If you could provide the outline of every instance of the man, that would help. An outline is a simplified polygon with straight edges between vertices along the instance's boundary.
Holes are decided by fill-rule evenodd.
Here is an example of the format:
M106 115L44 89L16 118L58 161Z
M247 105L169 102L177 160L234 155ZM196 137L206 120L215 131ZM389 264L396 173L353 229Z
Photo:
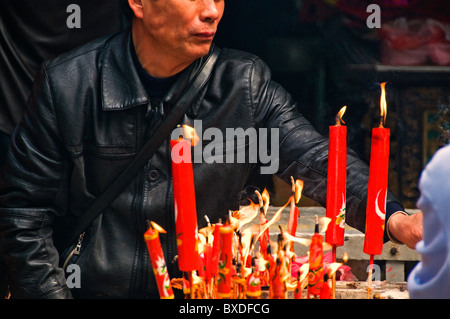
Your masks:
M158 296L143 236L149 219L166 228L167 234L160 236L171 275L176 274L176 239L174 235L174 220L169 135L141 172L79 238L78 250L73 250L75 245L57 250L58 240L51 235L64 221L81 219L89 202L100 194L127 165L144 143L147 130L168 113L176 100L190 83L192 77L210 55L212 42L224 9L224 0L128 0L135 15L131 30L98 40L45 64L37 77L26 116L14 133L4 172L0 182L0 252L6 264L12 296L19 298L109 298L150 298ZM203 130L214 128L224 132L229 128L276 128L279 135L279 176L288 182L292 175L305 181L304 194L324 205L326 197L327 140L318 134L304 117L297 112L296 105L285 90L271 80L269 70L256 56L223 48L205 87L187 111L183 122L201 121ZM241 191L252 170L258 167L255 163L202 163L194 165L197 210L198 216L208 215L212 223L238 205L237 194ZM348 163L347 221L352 226L364 231L367 166L350 153ZM403 214L398 214L389 219L391 234L398 240L410 238L413 231L406 223L412 218ZM62 265L76 263L81 270L81 287L67 288ZM388 193L388 215L403 210L393 195ZM199 218L199 228L205 224Z

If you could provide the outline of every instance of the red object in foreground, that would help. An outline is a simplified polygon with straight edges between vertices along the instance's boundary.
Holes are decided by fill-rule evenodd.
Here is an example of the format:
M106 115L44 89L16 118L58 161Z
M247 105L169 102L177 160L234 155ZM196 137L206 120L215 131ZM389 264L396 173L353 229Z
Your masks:
M191 152L191 140L180 139L178 140L171 140L172 169L175 212L176 233L177 239L179 269L184 272L198 270L200 266L200 260L198 252L198 233L195 194Z
M252 299L259 299L259 298L261 294L261 281L259 272L258 267L254 265L253 267L252 265L252 270L251 274L247 276L247 288L246 292L247 298ZM255 260L252 261L255 262Z
M365 238L363 251L367 254L372 255L378 255L382 253L385 223L386 201L388 181L389 147L390 130L382 127L373 128L372 135L368 191L367 201Z
M219 298L230 298L231 296L232 267L232 244L233 228L228 225L220 227L220 235L221 241L220 246L221 250L220 253L219 268L218 289L217 294Z
M159 232L151 227L144 233L144 238L146 242L152 266L155 276L161 300L162 299L173 299L174 296L169 277L159 237Z
M211 255L211 266L210 270L211 274L212 277L216 277L218 275L219 267L219 262L221 246L221 239L220 230L222 226L223 228L223 224L219 223L215 223L217 224L214 224L214 236Z
M290 210L291 210L288 223L288 232L290 235L295 237L297 228L297 219L298 219L300 215L300 211L299 210L295 204L294 196L291 196L291 201L290 206L291 204Z
M320 294L320 299L333 299L331 295L332 294L331 281L332 280L328 279L328 275L325 274L324 279L324 280Z
M285 299L285 287L282 281L281 274L281 264L282 262L280 258L277 258L275 262L270 265L270 291L271 293L270 298L273 299Z
M329 147L328 160L327 183L327 193L326 216L331 219L325 234L327 243L334 246L342 246L344 242L345 212L346 208L346 194L347 156L347 127L342 125L329 126Z
M309 261L308 284L308 298L310 294L311 295L319 296L322 288L324 275L323 260L323 236L318 233L318 224L316 221L316 229L315 233L312 237L309 253Z
M300 278L300 270L298 270L297 275L297 283L296 287L294 291L294 299L302 299L302 290Z

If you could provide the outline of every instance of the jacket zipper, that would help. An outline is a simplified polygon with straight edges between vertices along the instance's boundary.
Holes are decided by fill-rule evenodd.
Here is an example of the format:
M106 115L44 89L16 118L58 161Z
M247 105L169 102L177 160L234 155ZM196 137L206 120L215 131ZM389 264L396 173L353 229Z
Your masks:
M67 257L63 265L63 269L66 269L70 260L74 255L79 255L81 251L82 244L85 234L85 232L82 232L79 237L76 245L74 248Z

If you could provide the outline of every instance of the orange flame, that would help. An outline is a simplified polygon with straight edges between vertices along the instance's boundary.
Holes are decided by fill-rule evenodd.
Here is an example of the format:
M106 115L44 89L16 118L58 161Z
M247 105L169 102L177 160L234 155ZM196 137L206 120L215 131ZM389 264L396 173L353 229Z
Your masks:
M150 222L152 227L155 231L156 231L160 233L166 233L166 232L161 226L156 223L152 221Z
M295 202L298 203L300 201L304 184L305 183L301 180L297 179L295 182Z
M261 196L262 202L263 200L264 214L268 213L267 212L270 204L270 197L269 193L265 187Z
M331 263L329 264L328 265L328 274L331 278L334 275L339 268L341 265L342 267L342 263Z
M349 257L347 252L344 252L343 258L343 262L346 263L348 261Z
M298 179L294 181L294 179L291 175L291 190L292 188L291 195L295 199L295 203L298 203L301 198L303 189L304 183L303 181Z
M386 119L387 112L387 108L386 95L385 88L386 82L382 82L380 86L381 86L380 109L381 112L380 117L380 127L383 127Z
M309 265L309 263L305 263L300 267L300 271L301 275L299 279L299 280L301 284L300 286L302 290L303 289L306 288L306 287L308 283Z
M195 128L192 127L184 124L182 126L184 130L184 138L186 139L190 139L191 141L191 145L194 146L198 144L199 140L199 138L196 132Z
M345 107L342 107L336 116L336 125L338 125L345 124L345 123L342 118L343 118L344 115L346 111L347 107L348 106L343 106Z
M264 203L269 203L270 201L270 197L269 193L266 188L263 191L262 196L262 200L263 198Z
M260 225L259 229L260 229L259 233L256 238L257 239L264 233L266 229L267 229L273 224L277 222L281 218L281 214L286 207L289 203L291 201L287 201L283 206L279 208L275 214L273 215L272 219L263 225Z
M246 206L245 206L241 209L237 211L232 212L232 215L230 216L231 220L231 225L235 230L239 230L240 229L246 224L251 222L257 215L259 211L259 205L256 204L251 201L250 200L250 205Z
M319 219L321 226L320 234L321 233L326 232L329 224L331 221L331 219L327 217L322 217Z

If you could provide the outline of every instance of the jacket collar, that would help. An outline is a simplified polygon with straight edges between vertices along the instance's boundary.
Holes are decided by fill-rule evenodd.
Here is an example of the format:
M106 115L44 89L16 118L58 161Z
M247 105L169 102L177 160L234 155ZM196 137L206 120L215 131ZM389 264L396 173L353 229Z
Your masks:
M150 103L150 99L141 81L137 70L135 66L130 48L132 44L131 28L119 33L106 42L102 57L100 58L101 64L100 68L102 103L102 109L106 111L129 109L136 106ZM192 78L200 67L206 60L206 56L197 60L186 69L162 99L162 103L173 104L182 94Z
M130 50L128 49L131 44L131 28L119 33L106 42L101 60L100 73L101 78L102 110L121 110L148 103L149 99L143 86L139 79L137 71L134 66Z

